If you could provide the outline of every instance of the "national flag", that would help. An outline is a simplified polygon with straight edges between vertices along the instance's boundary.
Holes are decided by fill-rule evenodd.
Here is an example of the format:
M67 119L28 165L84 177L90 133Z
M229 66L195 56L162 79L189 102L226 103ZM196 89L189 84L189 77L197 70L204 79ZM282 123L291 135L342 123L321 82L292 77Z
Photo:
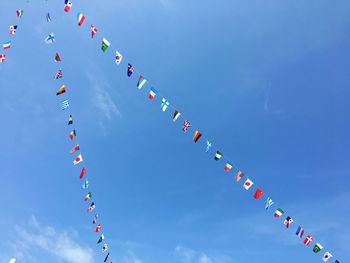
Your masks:
M95 26L91 25L91 36L93 39L96 34L98 30Z
M23 16L24 12L22 9L18 9L17 11L16 9L16 13L17 17L21 18Z
M0 63L4 63L4 62L6 58L6 54L0 54Z
M237 182L238 182L244 177L244 173L242 171L238 171L235 176L236 183Z
M304 230L300 225L297 229L296 234L299 238L302 238L304 234Z
M181 113L175 109L174 111L173 118L173 122L176 122L179 117L180 117Z
M71 149L70 154L74 154L75 152L80 150L80 148L79 144L77 144Z
M57 62L61 62L61 60L60 55L56 52L54 61Z
M82 24L83 24L85 20L85 16L81 13L80 12L77 14L78 26L82 26Z
M284 212L281 208L279 208L277 209L276 210L274 214L274 217L277 219L278 218L285 213Z
M60 69L59 69L56 74L54 79L56 80L62 78L63 76L62 70Z
M92 195L90 191L84 198L84 201L87 201L92 198Z
M164 113L165 112L170 103L164 98L162 98L161 109Z
M56 96L60 95L66 92L65 85L62 85L58 90L56 93Z
M289 216L288 215L284 221L284 225L287 227L285 228L289 228L290 224L292 224L294 220Z
M61 109L63 110L67 110L65 109L69 108L69 101L67 100L63 101L61 104Z
M16 32L18 26L16 25L12 25L11 24L10 29L9 31L10 35L14 35Z
M79 178L82 179L86 173L86 169L87 168L83 167L80 174Z
M68 125L72 125L73 124L73 120L72 115L69 116Z
M226 171L230 171L232 168L233 167L231 163L227 162L225 165L224 170Z
M340 263L337 259L335 262L336 263Z
M140 89L145 85L147 81L144 77L140 75L138 79L137 86L138 89Z
M65 0L64 4L65 3L64 11L66 12L69 12L72 6L72 2L68 0Z
M325 252L325 253L322 258L323 261L326 262L333 256L330 252Z
M95 231L96 233L100 232L101 228L101 224L98 224L95 229Z
M191 126L190 122L187 120L185 120L183 124L182 130L185 134L186 132Z
M103 38L102 43L101 50L104 52L109 48L110 44L110 42L105 38Z
M54 33L50 33L45 39L45 43L48 44L53 44L55 42L55 38Z
M97 220L99 215L97 214L95 214L94 218L92 223L95 224L97 223Z
M219 151L217 151L214 157L214 160L218 161L218 160L222 158L223 154Z
M84 184L80 187L83 189L88 189L89 188L89 184L88 180L85 180Z
M46 20L47 22L51 22L51 20L50 13L47 13L46 16Z
M269 197L268 197L266 202L265 209L267 210L274 204L273 200Z
M210 149L212 145L207 139L207 143L206 141L207 145L206 147L206 151L207 153Z
M194 135L193 139L195 143L199 140L202 135L197 129L194 134Z
M313 249L313 252L316 253L320 252L323 248L323 246L321 244L317 243L316 243Z
M108 250L108 245L105 243L102 248L102 252L104 252Z
M123 57L117 50L116 52L115 58L115 62L118 66L120 64L123 58Z
M11 45L11 41L5 41L3 44L3 49L5 50L10 49Z
M157 93L156 89L153 87L151 87L149 94L149 99L152 100L153 100Z
M104 261L105 263L107 261L110 255L110 253L108 253L105 258Z
M247 190L249 190L252 186L254 184L249 178L244 182L243 187Z
M73 164L76 165L84 161L83 160L83 159L81 154L80 154L73 160Z
M96 206L95 205L93 201L89 207L88 206L87 212L90 213L94 210Z
M69 138L72 140L75 136L76 138L76 132L77 131L73 130L69 133ZM72 151L71 152L72 154Z
M258 200L259 199L263 196L263 191L259 188L255 191L254 195L254 199Z
M128 64L127 73L128 77L131 77L132 73L136 70L135 69L129 62Z
M98 238L97 244L101 243L104 239L104 234L102 234L99 239Z

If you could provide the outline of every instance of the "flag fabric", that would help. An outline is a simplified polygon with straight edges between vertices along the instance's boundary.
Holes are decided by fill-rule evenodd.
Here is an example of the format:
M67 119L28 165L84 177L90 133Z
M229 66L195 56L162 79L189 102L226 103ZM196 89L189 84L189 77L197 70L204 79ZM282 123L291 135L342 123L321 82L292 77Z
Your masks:
M242 171L238 171L235 176L236 183L237 182L238 182L244 177L244 173Z
M47 13L46 16L46 20L48 23L52 21L51 20L50 13Z
M73 124L73 120L72 115L69 116L68 125L72 125Z
M284 221L284 225L287 227L285 228L289 228L290 224L292 224L294 220L289 216L288 215Z
M103 38L102 43L101 50L104 52L109 48L110 44L110 42L105 38Z
M309 246L312 241L313 241L313 237L310 235L308 235L304 241L305 246Z
M277 219L278 218L285 213L284 212L281 208L279 208L277 209L276 210L274 214L274 217Z
M179 117L180 117L181 113L175 109L174 111L173 118L173 122L176 122Z
M153 100L157 93L156 89L153 87L151 87L149 94L149 99L152 100Z
M92 195L90 191L84 198L84 201L87 201L91 199L92 197Z
M244 182L243 187L247 190L249 190L252 186L254 184L249 178Z
M199 140L202 135L197 129L194 134L194 135L193 139L195 143Z
M0 63L4 63L4 62L6 58L6 54L0 54Z
M3 49L5 50L10 49L11 45L11 41L5 41L3 44Z
M80 173L80 174L79 178L82 179L86 173L86 169L87 168L83 167Z
M76 138L76 132L77 131L73 130L69 133L69 138L72 140L75 136ZM72 154L72 151L71 152Z
M104 239L104 234L102 234L99 239L98 238L97 244L101 243Z
M316 243L313 249L313 252L316 253L320 252L323 248L323 246L321 244L317 243Z
M140 75L138 79L137 86L138 89L140 89L145 85L147 81L144 77Z
M263 191L259 188L255 191L254 195L254 199L259 200L263 195Z
M64 100L61 104L61 109L63 110L67 110L65 109L69 108L69 101L68 100Z
M95 26L92 25L90 26L91 30L91 36L93 39L96 34L98 30Z
M104 262L108 262L107 261L110 255L110 253L108 253L105 258L104 261Z
M98 215L99 214L95 214L94 218L92 223L95 224L97 223ZM102 240L101 239L101 241L102 241Z
M101 224L98 224L95 229L96 234L97 233L101 231Z
M72 6L72 2L68 0L65 0L64 4L65 3L64 11L66 12L69 12Z
M162 98L161 109L164 113L165 112L170 103L164 98Z
M182 130L185 134L187 131L191 126L190 122L187 120L185 120L183 124Z
M225 165L224 170L226 171L230 171L232 168L233 167L231 163L227 162Z
M82 24L83 24L85 20L85 16L81 13L80 12L77 14L78 26L82 26Z
M273 200L269 197L268 197L266 202L265 209L267 210L274 204Z
M129 63L128 62L127 75L128 77L132 77L131 76L135 70L135 68Z
M23 16L24 12L22 9L18 9L17 11L16 9L16 13L17 17L21 18Z
M88 189L89 187L89 181L87 180L85 180L84 184L80 187L83 189Z
M297 228L296 235L300 238L302 238L304 233L304 229L300 226Z
M87 212L90 213L94 210L96 206L95 205L93 201L89 207L88 206Z
M322 258L323 261L326 262L333 256L330 252L325 252L325 253Z
M214 157L214 160L218 161L218 160L222 158L223 154L219 151L217 151Z
M75 152L80 150L80 148L79 144L77 144L71 149L70 154L74 154Z
M45 43L48 44L53 44L55 42L55 38L54 33L50 33L45 39Z
M56 52L54 61L57 62L61 62L61 60L60 55ZM61 73L62 73L62 72L61 71Z
M10 35L15 35L16 31L18 26L16 25L12 25L11 24L10 29L9 31Z
M102 248L102 252L104 252L108 250L108 245L105 243Z
M115 58L115 62L118 66L120 64L123 58L123 57L117 50L116 52Z
M65 85L62 85L58 90L56 93L56 96L60 95L66 92Z
M76 165L84 161L83 160L83 159L81 154L80 154L73 160L73 164Z
M54 79L56 80L62 78L63 76L62 70L60 69L59 69L56 74Z
M207 144L206 147L206 151L207 153L210 149L212 145L211 144L207 139L206 144Z

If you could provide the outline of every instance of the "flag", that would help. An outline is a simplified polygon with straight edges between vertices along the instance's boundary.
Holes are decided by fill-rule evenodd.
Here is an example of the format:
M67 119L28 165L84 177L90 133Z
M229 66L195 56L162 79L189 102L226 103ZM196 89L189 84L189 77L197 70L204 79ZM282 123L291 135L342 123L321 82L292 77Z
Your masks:
M24 12L22 9L18 9L20 10L16 10L16 13L17 17L21 18L23 16Z
M66 100L62 102L61 105L61 109L64 110L68 108L69 108L69 102L70 101Z
M244 177L244 173L240 171L238 171L235 176L236 183L237 182L238 182Z
M104 234L102 234L99 239L98 238L97 244L101 243L104 239Z
M176 122L179 117L180 117L181 113L175 109L174 111L173 118L173 122Z
M84 184L80 187L83 189L88 189L89 188L89 184L88 180L85 180Z
M195 143L199 140L202 135L197 129L194 134L194 135L193 139Z
M257 200L263 196L263 192L259 187L254 194L254 199L256 199Z
M95 224L97 223L98 215L99 214L95 214L94 218L92 223ZM102 240L101 239L101 241L102 241Z
M321 244L317 243L316 243L313 249L313 252L316 253L320 252L323 248L323 246Z
M147 81L144 77L140 75L138 79L137 85L138 89L140 89L145 85Z
M51 18L49 13L47 13L46 16L46 20L47 22L51 22Z
M273 200L269 197L268 197L266 202L265 209L267 210L274 204Z
M62 71L63 70L59 69L56 74L54 79L56 80L62 78L63 76Z
M280 208L279 208L275 211L274 216L276 219L280 217L280 216L284 214L284 211Z
M284 220L284 225L287 227L285 228L289 228L290 224L294 223L293 222L293 220L290 216L286 216L288 217Z
M95 229L95 231L96 233L100 232L101 228L101 224L98 224Z
M207 143L206 141L207 145L206 147L206 151L207 153L210 149L212 145L211 144L207 139Z
M83 159L81 154L80 154L73 160L73 164L76 165L84 161L83 160Z
M186 132L191 126L190 122L187 120L185 120L183 125L182 130L185 134Z
M128 63L127 73L128 77L130 77L134 71L135 69L132 65Z
M108 253L105 258L104 261L105 262L108 260L110 253Z
M233 168L232 167L231 163L227 162L225 165L224 169L225 171L229 171Z
M12 25L11 24L10 28L9 32L10 30L10 35L14 35L16 32L18 26L16 25Z
M6 59L6 55L4 54L0 54L0 63L4 63L5 59Z
M164 98L162 98L161 109L164 113L165 112L170 103Z
M335 262L336 263L340 263L337 259Z
M72 115L69 116L68 125L72 125L73 124L73 120Z
M153 87L151 87L149 94L149 99L152 100L153 100L157 93L156 89Z
M102 252L104 252L108 250L108 245L105 243L102 248Z
M87 200L91 199L92 195L90 191L84 198L84 201L89 201Z
M116 52L115 58L115 62L118 66L120 64L123 58L123 57L117 50Z
M56 52L54 61L57 62L61 62L61 60L60 55Z
M302 238L304 233L304 229L300 226L297 228L296 235L300 238Z
M60 95L66 92L65 85L62 85L58 90L56 93L56 96Z
M80 174L79 178L82 179L86 173L86 169L87 168L83 167Z
M101 50L104 52L109 48L110 44L110 42L105 38L103 38L102 43Z
M83 22L84 24L85 16L83 14L79 12L77 15L78 25L78 26L82 26Z
M77 144L71 149L70 154L74 154L76 151L80 150L79 144Z
M247 190L249 190L254 183L248 178L243 185L243 187Z
M11 41L5 41L3 44L3 49L6 50L10 48L11 46Z
M214 157L215 160L217 161L222 158L223 154L221 152L217 151Z
M64 4L65 3L64 11L66 12L69 12L72 6L72 2L68 0L65 0Z
M69 138L72 140L75 136L76 138L76 132L77 131L73 130L69 133ZM72 154L72 151L71 152Z
M10 259L9 263L16 263L18 261L14 258Z
M326 262L332 257L332 254L329 252L325 252L325 253L322 258L323 261Z
M88 206L87 212L90 213L94 210L96 206L95 205L93 201L89 207Z
M96 34L98 30L95 26L91 25L91 36L93 39Z
M55 42L55 38L54 33L51 33L46 37L45 42L47 44L53 44Z

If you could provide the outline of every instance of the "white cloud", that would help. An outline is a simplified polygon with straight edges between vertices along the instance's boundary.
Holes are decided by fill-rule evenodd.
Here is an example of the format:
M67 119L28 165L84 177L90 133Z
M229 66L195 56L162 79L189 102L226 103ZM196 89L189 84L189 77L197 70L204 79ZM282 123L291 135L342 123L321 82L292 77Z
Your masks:
M222 263L231 262L230 258L224 255L222 255L208 256L206 253L197 251L189 248L183 247L178 245L177 247L176 245L175 252L178 257L179 257L181 262L186 263Z

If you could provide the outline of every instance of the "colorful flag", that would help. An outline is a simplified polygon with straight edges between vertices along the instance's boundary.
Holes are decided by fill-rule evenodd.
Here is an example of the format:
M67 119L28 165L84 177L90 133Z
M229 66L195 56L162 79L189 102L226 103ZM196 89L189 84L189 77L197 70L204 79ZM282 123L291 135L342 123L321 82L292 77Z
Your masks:
M115 62L118 66L120 64L123 58L123 57L117 50L116 52L115 58Z
M56 52L54 61L57 62L61 62L61 60L60 55Z
M202 135L197 129L194 134L194 135L193 139L195 143L199 140Z
M279 208L275 211L274 216L277 220L282 214L283 216L284 212L281 208L280 208Z
M63 76L62 70L60 69L59 69L56 74L54 79L56 80L62 78Z
M6 54L0 54L0 63L4 63L4 62L6 58Z
M144 77L140 75L138 79L137 86L138 89L140 89L145 85L147 81Z
M227 162L225 165L224 170L226 171L230 171L231 170L233 166L232 167L231 163Z
M322 258L323 261L326 262L332 257L332 254L329 252L325 252L325 253Z
M223 154L219 151L217 151L214 157L214 160L218 161L218 160L222 158Z
M65 109L69 108L69 101L67 100L63 101L61 104L61 109L63 110L67 110Z
M88 180L85 180L84 184L80 187L83 189L88 189L89 188L89 184Z
M16 13L17 17L21 18L23 16L24 12L22 9L18 9L20 10L16 10Z
M104 234L102 234L99 239L98 238L97 244L101 243L104 239Z
M102 252L104 252L108 250L108 245L105 243L102 248Z
M97 233L101 231L101 224L98 224L95 229L96 234Z
M186 132L191 126L190 122L187 120L185 120L183 125L182 130L185 134Z
M297 228L296 235L300 238L302 238L304 233L304 229L300 226Z
M248 178L243 185L243 187L247 190L249 190L252 186L254 183Z
M288 215L284 221L284 225L287 227L285 228L289 228L290 224L292 224L294 220L289 216Z
M174 111L173 118L173 122L176 122L179 117L180 117L181 113L175 109Z
M128 77L131 77L132 73L133 73L135 69L130 63L128 64L127 73Z
M76 132L77 131L73 130L69 133L69 138L72 140L75 136L76 138ZM79 146L78 145L78 147L79 147ZM71 152L72 152L72 151L71 150Z
M109 48L110 44L110 42L105 38L103 38L102 43L101 50L104 52Z
M94 210L96 206L95 205L93 201L89 207L88 206L87 212L90 213Z
M51 22L51 18L49 13L47 13L46 16L46 20L47 22Z
M266 202L265 209L267 210L274 204L273 200L269 197L268 197Z
M72 2L68 0L65 0L64 4L65 3L64 11L66 12L69 12L72 6Z
M11 24L10 29L9 31L10 35L14 35L16 32L18 26L16 25L12 25Z
M320 252L323 248L323 246L321 244L317 243L316 243L313 249L313 252L316 253Z
M70 154L74 154L75 152L80 150L80 148L79 144L77 144L71 149Z
M91 199L92 197L92 195L90 191L84 198L84 201L87 201Z
M207 153L210 149L212 145L211 144L207 139L207 143L206 141L207 145L206 147L206 151Z
M73 160L73 164L76 165L84 161L83 160L83 159L81 154L80 154Z
M77 14L78 26L82 26L82 24L83 24L85 20L85 16L81 13L80 12Z
M53 44L55 42L55 38L54 33L50 33L45 39L45 43L48 44Z
M82 179L86 173L86 169L87 168L83 167L80 174L79 178Z
M105 263L107 261L110 255L110 253L108 253L105 258L104 261Z
M254 194L254 199L258 200L259 199L263 196L263 192L259 187Z
M73 120L72 115L69 116L68 125L72 125L73 124Z
M60 95L66 92L65 85L62 85L56 93L56 96Z
M91 36L93 39L96 34L98 30L95 26L91 25Z
M242 171L238 171L235 176L236 183L237 182L238 182L244 177L244 173Z
M94 218L92 223L95 224L97 223L98 215L99 214L95 214ZM102 240L101 239L101 241L102 241Z
M161 109L164 113L165 112L170 103L164 98L162 98Z
M157 93L156 89L153 87L151 87L149 94L149 99L152 100L153 100Z
M3 44L3 49L5 50L10 49L11 45L11 41L5 41Z

